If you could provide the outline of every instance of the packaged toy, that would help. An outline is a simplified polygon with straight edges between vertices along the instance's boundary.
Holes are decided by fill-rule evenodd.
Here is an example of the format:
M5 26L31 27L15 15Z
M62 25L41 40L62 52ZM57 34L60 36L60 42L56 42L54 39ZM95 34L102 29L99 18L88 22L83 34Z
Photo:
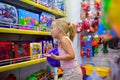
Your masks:
M6 28L15 27L10 25L11 23L13 25L18 23L18 16L17 11L15 7L7 4L5 3L1 3L0 1L0 27L8 27Z
M42 42L32 42L34 43L30 43L30 51L31 59L37 59L42 58Z
M90 35L85 35L87 36L84 35L81 42L81 56L84 57L84 56L89 57L93 57L94 56L92 48L92 36Z
M30 46L29 42L15 42L14 46L15 54L16 56L14 57L16 57L15 62L19 62L26 61L30 60Z
M55 16L51 14L45 12L41 12L43 13L40 13L40 24L42 28L43 31L49 31L49 33L51 29L51 25L53 21L54 19L55 21Z
M9 60L15 58L14 48L13 50L14 43L12 42L0 42L0 67L2 65L13 64L10 62L13 62Z
M42 53L43 55L48 53L53 47L53 41L51 40L43 40L42 43Z
M35 13L24 10L20 9L18 9L18 16L19 24L20 24L23 26L19 28L22 29L36 30L38 27L39 29L39 15Z
M65 13L65 1L63 0L55 0L55 5L54 10L64 13Z

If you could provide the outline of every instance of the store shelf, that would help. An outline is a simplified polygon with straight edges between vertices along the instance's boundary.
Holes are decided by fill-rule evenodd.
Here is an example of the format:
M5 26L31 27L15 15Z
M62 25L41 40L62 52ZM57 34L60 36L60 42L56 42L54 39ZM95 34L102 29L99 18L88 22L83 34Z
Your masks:
M23 62L18 63L5 66L0 67L0 72L6 71L19 68L32 65L35 64L41 63L46 61L46 58L41 59L35 60L34 60Z
M61 16L66 17L66 14L64 14L60 12L54 10L50 8L48 8L39 4L36 4L36 3L29 0L20 0L23 2L33 6L37 7L41 9L49 12L53 14Z
M21 8L26 10L34 12L39 14L40 12L44 11L52 14L56 16L56 18L66 17L67 15L61 12L54 10L50 8L48 8L39 4L36 4L36 3L29 0L11 0L13 1L9 0L0 0L0 2L2 2L10 4L17 7L17 8Z
M0 28L0 33L10 33L17 34L21 34L34 35L48 35L49 37L50 33L51 32L43 32L30 30L23 30L10 28Z

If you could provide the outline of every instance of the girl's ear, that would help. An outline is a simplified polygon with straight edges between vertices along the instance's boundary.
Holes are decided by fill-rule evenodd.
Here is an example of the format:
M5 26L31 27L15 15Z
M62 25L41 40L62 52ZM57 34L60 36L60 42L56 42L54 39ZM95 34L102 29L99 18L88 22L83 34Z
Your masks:
M58 32L61 32L61 28L57 27L59 28L57 28Z

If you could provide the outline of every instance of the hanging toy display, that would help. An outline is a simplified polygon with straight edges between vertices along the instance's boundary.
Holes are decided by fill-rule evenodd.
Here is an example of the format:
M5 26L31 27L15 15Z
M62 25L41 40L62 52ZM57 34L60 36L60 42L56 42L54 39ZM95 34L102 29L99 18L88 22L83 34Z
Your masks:
M77 33L78 33L82 32L83 28L83 24L84 23L80 22L78 24L77 22L76 29Z
M47 60L50 65L54 67L60 67L60 61L58 60L52 59L54 58L47 57ZM58 48L55 48L51 49L48 53L48 55L52 53L53 53L53 54L58 56L59 55L58 50Z
M94 0L94 5L97 10L100 10L101 8L101 4L100 0Z
M84 11L90 11L90 6L85 0L82 4L82 6L81 6Z

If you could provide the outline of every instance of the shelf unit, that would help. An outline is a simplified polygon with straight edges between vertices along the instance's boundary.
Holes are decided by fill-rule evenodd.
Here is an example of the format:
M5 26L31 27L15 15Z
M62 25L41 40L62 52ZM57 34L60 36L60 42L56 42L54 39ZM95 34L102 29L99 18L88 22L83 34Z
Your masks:
M0 76L1 74L0 78L5 79L5 76L6 78L8 74L12 72L17 78L17 80L25 80L27 76L30 76L32 72L33 73L37 71L41 68L47 68L49 66L46 60L46 58L44 58L40 59L32 60L16 63L8 65L0 66ZM52 39L51 35L50 37L50 32L45 32L30 30L26 30L11 28L4 28L0 27L0 34L1 38L0 41L28 41L28 42L41 40L42 39ZM51 14L55 15L56 20L58 18L67 17L67 15L63 13L52 9L41 5L36 3L29 0L11 0L13 1L9 0L0 0L0 2L3 2L14 6L18 9L20 8L26 10L39 14L43 11L44 11ZM26 70L28 71L25 71Z
M56 18L68 17L67 16L66 14L52 9L41 5L36 3L29 0L11 0L13 1L9 0L0 0L0 2L4 2L12 5L18 7L16 8L21 8L26 10L34 12L39 14L40 12L44 11L52 14L56 16Z
M46 61L46 58L41 58L43 59L32 60L18 63L5 66L1 66L0 68L0 72L11 70L24 67L27 66L29 66L35 64L41 63Z

